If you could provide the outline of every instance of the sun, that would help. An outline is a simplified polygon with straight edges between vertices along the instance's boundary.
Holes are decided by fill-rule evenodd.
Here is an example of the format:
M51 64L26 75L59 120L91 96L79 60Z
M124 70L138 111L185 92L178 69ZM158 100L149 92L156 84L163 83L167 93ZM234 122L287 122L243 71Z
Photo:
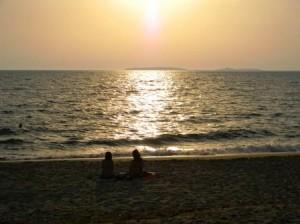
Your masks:
M193 3L200 1L201 0L115 0L117 4L127 11L128 9L132 13L139 14L141 17L141 21L143 21L145 31L149 37L153 37L158 36L165 21L173 18L178 16L180 11L184 10L184 8L189 7L193 7Z
M160 25L161 19L160 14L162 10L163 6L163 1L155 0L121 0L123 6L127 7L126 8L141 14L143 16L142 20L144 20L145 27L146 29L149 33L153 33L157 32Z
M154 34L158 32L160 24L159 11L160 10L159 5L159 1L157 0L147 0L147 3L145 9L145 16L146 14L145 20L147 31L150 33L154 33Z

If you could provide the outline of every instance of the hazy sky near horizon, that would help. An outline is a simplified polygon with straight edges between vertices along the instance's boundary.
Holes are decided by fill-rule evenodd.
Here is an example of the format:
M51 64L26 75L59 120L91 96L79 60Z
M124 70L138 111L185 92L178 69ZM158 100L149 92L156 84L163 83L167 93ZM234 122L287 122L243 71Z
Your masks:
M247 68L278 69L300 69L300 0L167 0L17 0L0 0L0 69L117 69L131 67L160 66L172 66L199 69L213 69L226 67Z

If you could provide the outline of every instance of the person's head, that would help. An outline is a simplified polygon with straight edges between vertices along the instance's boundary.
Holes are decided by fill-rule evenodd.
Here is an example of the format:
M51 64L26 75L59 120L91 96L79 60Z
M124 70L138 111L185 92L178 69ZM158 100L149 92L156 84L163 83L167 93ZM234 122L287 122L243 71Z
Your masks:
M108 160L112 160L112 153L110 152L106 152L105 155L105 159Z
M136 148L134 151L133 149L132 155L134 159L141 159L141 156L138 150Z

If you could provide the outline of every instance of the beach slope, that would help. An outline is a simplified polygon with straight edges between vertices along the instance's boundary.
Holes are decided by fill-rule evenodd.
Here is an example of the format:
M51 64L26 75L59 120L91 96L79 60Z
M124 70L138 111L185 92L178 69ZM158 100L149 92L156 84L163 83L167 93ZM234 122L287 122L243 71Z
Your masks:
M0 187L0 223L75 223L218 223L300 223L300 156L280 156L278 157L216 159L212 160L192 159L147 160L146 165L148 170L159 172L157 177L144 180L99 181L100 161L94 160L30 162L0 163L0 174L1 178ZM117 160L115 163L117 171L128 171L129 160Z

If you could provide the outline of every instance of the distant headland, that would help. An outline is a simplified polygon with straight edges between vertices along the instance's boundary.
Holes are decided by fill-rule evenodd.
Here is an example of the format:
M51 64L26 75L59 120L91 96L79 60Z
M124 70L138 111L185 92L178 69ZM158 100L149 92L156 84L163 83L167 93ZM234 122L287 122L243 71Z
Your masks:
M126 68L126 70L161 70L184 71L191 71L216 72L260 72L265 71L265 70L254 68L232 68L228 67L219 69L210 69L206 70L200 69L190 69L179 67L132 67L130 68Z
M126 68L126 70L176 70L185 71L188 69L177 67L133 67L131 68Z
M214 71L229 72L260 72L265 70L254 68L232 68L228 67L228 68L217 69Z

